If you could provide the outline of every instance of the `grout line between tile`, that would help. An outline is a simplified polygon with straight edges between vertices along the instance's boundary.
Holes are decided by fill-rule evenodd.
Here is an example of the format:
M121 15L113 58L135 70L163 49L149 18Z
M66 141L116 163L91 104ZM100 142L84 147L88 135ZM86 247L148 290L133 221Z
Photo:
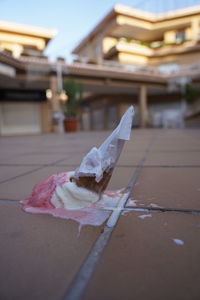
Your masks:
M13 167L18 167L16 166L20 167L19 166L31 167L42 166L40 167L45 166L49 164L28 164L22 163L18 164L16 163L8 164L4 163L0 163L0 166Z
M165 208L148 208L142 207L144 208L138 207L128 207L128 206L124 208L124 211L141 211L146 212L144 211L149 212L170 212L186 214L199 214L200 216L200 210L185 209L181 209Z
M57 166L56 164L62 161L63 160L65 160L65 157L64 159L60 159L54 162L49 164L45 164L39 165L39 167L28 171L24 173L17 175L13 177L11 177L7 179L0 181L0 185L1 184L8 182L9 182L16 179L32 173L34 173L34 172L47 167ZM18 164L20 165L6 165L9 166L22 166L22 164ZM27 166L29 165L25 165L23 166ZM38 165L33 165L36 166ZM0 165L1 167L1 163Z
M50 166L65 167L76 167L76 165L74 164L61 164L57 163L47 164L11 164L6 164L0 163L0 166L15 167L21 166L28 167L46 167ZM143 168L200 168L200 165L144 165ZM130 165L130 164L128 165L118 164L117 167L130 168L137 167L139 166L139 162L138 164Z
M5 180L1 181L0 180L0 184L2 184L16 179L20 177L22 177L29 174L34 173L34 172L39 170L45 167L42 166L41 168L41 166L37 168L26 172L22 174L18 175L15 176Z
M138 177L141 171L155 137L155 133L151 138L151 139L143 158L140 163L138 167L134 172L130 182L125 190L125 193L120 202L118 207L113 212L109 218L105 226L103 231L97 239L85 260L82 265L79 271L72 282L70 286L67 290L65 295L63 299L66 300L81 300L83 294L93 273L98 262L101 257L104 250L109 241L111 234L113 231L121 214L125 207L125 205L132 191Z
M77 300L81 299L83 293L94 271L95 267L101 256L103 251L107 244L114 229L114 227L109 227L105 226L103 231L97 239L88 256L79 271L63 299L64 300Z
M200 165L143 165L143 168L200 168ZM128 168L137 167L140 165L135 164L137 165L116 165L119 167L124 167Z
M18 200L8 199L0 199L0 203L5 203L10 202L14 203L18 202Z

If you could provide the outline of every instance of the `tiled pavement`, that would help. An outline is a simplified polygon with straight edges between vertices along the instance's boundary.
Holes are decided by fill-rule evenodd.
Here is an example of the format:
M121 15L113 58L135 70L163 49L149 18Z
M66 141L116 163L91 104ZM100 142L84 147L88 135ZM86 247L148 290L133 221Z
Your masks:
M109 227L105 224L99 227L86 226L78 233L78 224L72 221L58 219L47 215L33 215L22 212L18 200L27 198L34 184L52 173L72 170L79 164L83 156L92 146L100 144L109 132L97 132L62 135L50 135L26 137L5 137L0 139L0 236L1 240L0 255L0 299L28 299L32 300L61 299L106 299L123 299L158 300L166 299L185 300L200 299L200 271L199 264L200 242L200 130L133 130L132 140L126 144L110 183L110 188L115 189L126 186L133 175L133 187L130 199L122 210L117 223L114 227Z

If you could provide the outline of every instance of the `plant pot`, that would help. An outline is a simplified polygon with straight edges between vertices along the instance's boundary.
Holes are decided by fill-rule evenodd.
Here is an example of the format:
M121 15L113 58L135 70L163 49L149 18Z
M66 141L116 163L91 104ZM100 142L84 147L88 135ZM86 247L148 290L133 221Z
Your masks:
M76 132L78 127L78 122L77 118L65 118L63 122L64 122L64 128L66 132Z

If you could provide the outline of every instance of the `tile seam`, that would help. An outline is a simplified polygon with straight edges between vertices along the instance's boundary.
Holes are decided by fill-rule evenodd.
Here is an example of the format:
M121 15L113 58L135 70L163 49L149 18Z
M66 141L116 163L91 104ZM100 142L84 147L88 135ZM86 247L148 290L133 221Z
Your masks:
M0 203L8 203L6 202L15 203L19 201L20 200L6 199L0 199Z
M125 193L124 198L122 201L123 206L118 209L119 210L114 218L114 222L109 222L113 217L114 211L111 215L107 221L103 231L97 239L79 270L71 284L67 290L65 295L63 299L66 300L80 300L85 290L98 262L101 257L104 250L109 241L111 234L113 231L121 214L125 207L127 201L139 175L142 169L142 166L150 150L150 146L152 145L155 135L155 133L151 138L143 157L140 162L140 166L135 170L132 176L131 180ZM133 185L130 189L130 183Z
M200 168L200 165L143 165L143 168ZM117 165L117 167L121 167L128 168L136 167L140 166L136 164L134 165Z
M49 164L39 165L39 167L34 169L18 175L12 177L2 181L0 181L0 184L7 183L5 182L9 182L18 178L22 177L26 175L28 175L37 171L41 169L43 169L49 167L56 166L56 163L58 163L63 160L65 159L60 159L62 160L59 160ZM21 164L18 166L22 166ZM8 165L11 166L13 165ZM22 165L25 166L27 165Z
M1 181L0 180L0 184L2 184L8 182L9 182L18 178L22 177L26 175L28 175L35 172L36 171L40 170L41 169L45 167L39 167L33 170L31 170L19 175L17 175L8 179Z
M155 208L141 207L143 208L139 207L130 207L128 206L123 208L124 211L139 211L156 212L161 212L165 213L166 212L170 212L186 214L200 214L200 210L190 209L183 209L167 208Z
M11 167L21 167L19 166L26 167L46 167L51 166L62 167L76 167L76 164L62 164L60 165L56 163L50 164L1 164L0 162L0 166ZM143 168L200 168L200 165L144 165ZM127 168L138 167L139 165L140 164L129 165L131 164L127 165L120 164L116 166L118 167L122 167Z

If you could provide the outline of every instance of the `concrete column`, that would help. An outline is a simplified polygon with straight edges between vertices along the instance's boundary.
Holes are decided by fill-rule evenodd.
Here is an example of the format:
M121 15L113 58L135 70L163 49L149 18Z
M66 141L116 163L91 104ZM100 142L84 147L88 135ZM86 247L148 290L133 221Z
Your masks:
M140 126L141 128L145 128L147 124L148 111L147 110L147 89L145 85L141 85L139 91L139 105L140 121Z
M54 112L55 113L59 113L61 110L61 109L57 93L58 89L57 82L57 77L54 75L53 74L50 78L50 88L52 92L52 98L50 99L51 107L51 113L52 111L54 118L55 116ZM55 132L61 132L61 123L57 122L52 122L52 131Z
M94 129L93 122L93 108L91 104L90 110L89 114L90 112L90 130L92 131Z
M57 112L60 111L60 106L57 95L56 92L57 94L57 79L55 75L54 75L50 77L50 88L52 92L52 100L51 98L52 110L53 112Z
M46 102L41 103L41 118L42 122L41 122L42 127L42 131L43 133L47 133L51 131L51 113L48 101Z
M103 40L104 36L102 35L100 35L97 41L95 51L97 53L95 53L97 64L100 64L100 66L103 62Z
M195 42L198 38L199 30L200 30L199 27L199 20L200 19L197 18L193 19L191 24L192 34L192 38Z
M123 115L127 109L128 107L126 104L122 103L120 103L118 107L118 119L120 120Z
M109 107L107 104L107 102L104 106L104 129L107 130L108 128L109 117L108 113Z

